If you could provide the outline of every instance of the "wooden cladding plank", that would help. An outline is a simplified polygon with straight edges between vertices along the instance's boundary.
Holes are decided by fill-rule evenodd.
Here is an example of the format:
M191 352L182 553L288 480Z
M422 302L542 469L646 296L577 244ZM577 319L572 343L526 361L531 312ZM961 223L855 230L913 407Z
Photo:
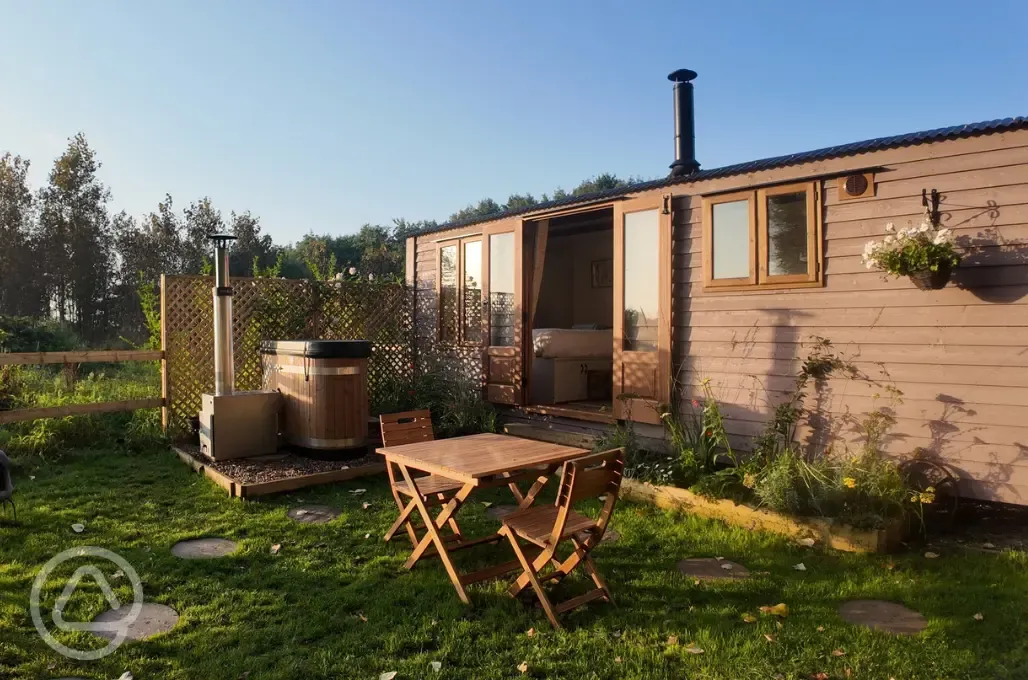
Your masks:
M147 398L121 401L65 405L61 406L21 409L9 411L0 411L0 424L47 418L55 418L68 416L115 412L130 411L149 408L161 408L164 404L164 400L160 398Z
M163 359L164 355L161 350L86 350L88 351L58 352L8 353L0 353L0 365L31 365L54 364L98 363L114 363L132 361L154 361Z
M876 395L882 396L885 383L902 391L904 399L925 400L935 400L941 398L955 398L967 403L1001 405L1028 404L1028 387L963 385L940 381L934 382L906 383L898 381L876 384L863 381L851 380L837 387L841 394L872 398ZM721 373L693 367L680 371L677 376L678 385L700 386L708 378L718 399L740 403L757 403L767 391L778 392L788 392L795 389L795 376L762 375L742 373Z
M847 360L873 363L982 366L1013 367L1028 367L1028 352L1023 347L1011 346L966 346L949 344L921 345L891 344L849 344L833 342L835 353ZM796 360L804 358L810 351L810 341L803 345L796 343L750 342L733 345L721 342L698 341L687 343L682 350L690 356L703 358Z
M904 328L842 328L819 325L800 327L772 326L700 327L688 327L680 329L679 339L688 342L721 342L735 345L748 343L767 342L778 344L790 344L810 343L814 337L830 338L837 347L844 347L848 344L868 345L873 344L976 346L989 347L1028 346L1028 329L1021 327L1007 328L1000 334L989 328L961 328L908 327Z
M850 364L869 379L881 382L923 383L936 384L943 381L952 385L967 385L1009 387L1028 386L1028 367L1002 367L975 365L942 365L890 362L887 366L879 363L860 360L856 361L851 360ZM747 375L793 377L799 373L803 360L802 355L787 359L723 358L698 357L690 361L693 370L721 373L735 373Z
M895 417L920 423L947 422L963 428L981 428L995 426L1020 430L1022 434L1013 434L1009 441L1004 440L997 443L1028 440L1028 405L1002 405L969 403L953 395L939 395L933 400L912 399L905 394L901 401L888 403L885 399L849 393L844 386L833 384L831 392L824 392L828 402L822 405L839 414L865 414L880 408L887 408ZM760 400L740 400L736 393L734 401L725 401L721 404L724 416L733 420L765 423L772 417L775 406L792 399L792 392L767 392L760 395ZM702 386L682 386L678 393L684 405L685 412L689 412L692 399L701 407L703 396ZM813 392L804 399L804 406L809 409L819 407Z
M826 225L836 222L872 219L880 219L884 221L896 220L898 216L919 216L923 211L920 201L920 188L916 196L900 197L888 200L881 199L849 201L840 204L826 205ZM958 189L954 187L939 188L943 196L940 209L943 213L951 209L973 209L988 210L994 207L1025 203L1025 180L1021 183L987 188Z
M828 288L768 291L764 294L738 295L729 296L707 295L693 297L687 301L680 301L680 310L698 313L724 311L777 310L797 310L801 313L808 309L840 309L898 307L924 307L928 299L940 306L995 305L998 297L1005 297L1007 305L1028 305L1028 285L1022 286L992 287L970 290L954 287L945 289L941 294L933 295L912 287L905 287L893 290L876 290L856 292Z
M926 306L910 308L876 307L847 309L797 309L743 310L694 312L684 313L678 323L685 326L782 326L805 327L809 326L854 327L908 327L913 326L1018 328L1028 326L1028 314L1018 314L1003 306L929 306L926 299Z

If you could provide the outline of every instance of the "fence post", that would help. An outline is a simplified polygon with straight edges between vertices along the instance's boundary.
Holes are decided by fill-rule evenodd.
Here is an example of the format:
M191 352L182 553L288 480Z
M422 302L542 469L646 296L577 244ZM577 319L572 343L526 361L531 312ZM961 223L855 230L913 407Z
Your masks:
M161 395L162 399L161 418L163 430L167 433L169 426L169 417L170 395L169 390L170 382L169 378L168 343L168 291L166 275L161 273L160 282L160 298L161 347L162 352L161 365Z
M414 385L417 377L418 365L417 307L416 237L408 237L406 241L405 281L407 286L406 294L410 300L410 317L411 321L409 341L411 349L411 385Z

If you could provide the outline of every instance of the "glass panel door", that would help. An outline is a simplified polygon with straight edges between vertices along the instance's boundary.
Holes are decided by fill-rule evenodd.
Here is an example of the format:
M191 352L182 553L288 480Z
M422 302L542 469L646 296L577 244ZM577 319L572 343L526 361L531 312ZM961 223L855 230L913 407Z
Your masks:
M616 417L642 422L659 423L659 405L668 399L670 355L671 239L670 198L658 197L625 201L615 206L614 253L615 284L614 289L614 389Z
M482 328L488 341L485 353L486 393L488 401L501 404L518 405L523 403L523 375L524 358L521 353L523 345L521 316L522 312L522 224L519 219L515 225L501 225L486 232L483 237L484 287L483 292L485 309L483 313Z

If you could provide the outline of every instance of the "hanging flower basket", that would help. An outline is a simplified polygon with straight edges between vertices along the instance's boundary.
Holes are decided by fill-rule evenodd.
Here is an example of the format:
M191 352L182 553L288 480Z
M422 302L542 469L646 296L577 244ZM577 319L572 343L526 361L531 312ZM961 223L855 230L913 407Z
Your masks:
M867 242L862 259L868 269L877 268L897 277L906 276L921 290L942 289L949 281L953 268L959 265L961 257L956 251L951 230L939 227L932 218L927 211L922 224L897 231L892 222L885 226L886 235L883 240Z
M938 264L937 270L923 270L909 273L909 277L916 287L922 290L936 290L944 288L950 280L952 272L952 267L949 261L945 261Z

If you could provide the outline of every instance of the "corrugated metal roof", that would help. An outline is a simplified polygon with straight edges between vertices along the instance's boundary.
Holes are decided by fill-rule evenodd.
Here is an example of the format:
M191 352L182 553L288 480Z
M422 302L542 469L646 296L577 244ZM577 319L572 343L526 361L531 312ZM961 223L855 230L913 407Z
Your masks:
M688 176L663 178L634 184L602 192L567 197L469 220L447 223L419 233L425 234L497 220L526 213L554 209L618 197L662 187L683 184L783 167L832 158L844 157L888 149L1015 130L1028 127L1028 117L1020 116L872 139L793 154L757 160L706 170L701 170Z

